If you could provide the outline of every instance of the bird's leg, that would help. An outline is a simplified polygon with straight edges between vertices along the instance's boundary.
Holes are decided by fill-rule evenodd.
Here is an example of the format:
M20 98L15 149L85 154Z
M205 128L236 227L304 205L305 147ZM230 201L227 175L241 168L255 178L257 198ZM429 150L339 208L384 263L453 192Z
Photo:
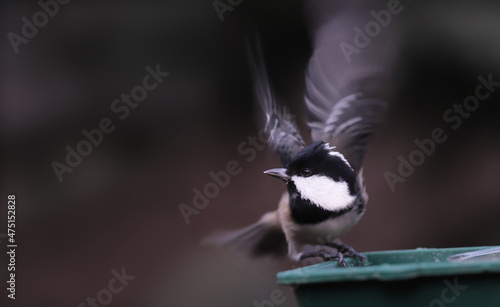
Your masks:
M326 245L337 249L339 253L343 254L344 257L350 257L358 260L360 266L363 266L365 262L366 258L366 257L361 254L356 252L352 247L343 243L338 243L334 241L330 242L325 243L325 246Z
M300 260L303 260L307 258L315 257L319 257L326 261L330 260L334 260L337 261L340 267L346 267L346 264L342 253L340 252L333 252L325 250L319 250L315 251L312 251L304 253L300 256Z

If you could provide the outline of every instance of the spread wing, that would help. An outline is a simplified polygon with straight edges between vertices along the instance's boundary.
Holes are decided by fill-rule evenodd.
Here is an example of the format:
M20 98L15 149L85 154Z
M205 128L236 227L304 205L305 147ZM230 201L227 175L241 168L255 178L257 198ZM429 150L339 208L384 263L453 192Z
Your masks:
M376 126L383 120L387 104L388 73L393 56L390 41L390 33L387 28L383 29L385 35L371 39L365 47L359 49L353 40L357 33L353 30L356 26L361 27L368 21L366 13L375 8L375 2L369 3L368 8L359 4L359 2L348 4L337 1L316 1L310 1L310 10L315 18L312 22L313 26L314 50L308 65L306 81L306 95L305 99L310 118L309 124L313 140L320 140L331 143L342 153L356 170L360 170L368 141Z
M285 168L292 158L306 146L298 130L296 125L291 116L284 107L280 107L277 103L273 92L270 86L263 59L261 48L258 42L256 43L257 57L255 57L248 43L247 46L249 52L250 65L254 81L254 89L256 97L260 104L266 116L266 130L269 135L269 139L272 146L278 153L282 163Z

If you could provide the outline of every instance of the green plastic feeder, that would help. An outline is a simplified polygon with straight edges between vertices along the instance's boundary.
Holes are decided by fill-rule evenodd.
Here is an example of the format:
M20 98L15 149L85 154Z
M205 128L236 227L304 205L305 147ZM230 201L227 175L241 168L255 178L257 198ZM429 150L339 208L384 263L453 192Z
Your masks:
M479 257L457 262L448 261L447 258L457 254L486 249L491 247L470 247L466 248L452 248L436 249L420 248L413 250L404 250L363 253L368 258L364 267L356 267L351 259L346 259L348 268L341 268L334 260L288 271L278 273L278 283L282 285L290 285L294 287L295 294L301 307L342 306L350 307L363 306L433 306L465 306L469 307L500 306L500 259L493 257Z

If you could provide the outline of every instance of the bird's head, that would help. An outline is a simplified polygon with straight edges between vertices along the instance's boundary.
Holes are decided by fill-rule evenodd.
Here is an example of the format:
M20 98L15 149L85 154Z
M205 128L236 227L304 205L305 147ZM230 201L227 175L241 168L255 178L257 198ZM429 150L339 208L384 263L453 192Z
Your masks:
M355 198L355 194L356 176L355 172L343 155L337 151L327 143L321 142L316 142L301 150L290 162L286 168L271 169L264 172L269 175L284 180L288 188L291 200L298 199L309 203L327 211L339 212L351 206Z

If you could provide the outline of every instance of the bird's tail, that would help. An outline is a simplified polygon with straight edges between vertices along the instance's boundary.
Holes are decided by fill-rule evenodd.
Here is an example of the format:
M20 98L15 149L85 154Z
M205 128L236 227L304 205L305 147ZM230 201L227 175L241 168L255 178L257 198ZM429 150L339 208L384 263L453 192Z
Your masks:
M236 230L215 232L204 239L201 243L202 246L211 247L244 253L251 256L259 256L270 255L280 257L286 256L287 252L287 244L285 236L281 228L277 211L273 211L265 214L255 223L243 228Z

